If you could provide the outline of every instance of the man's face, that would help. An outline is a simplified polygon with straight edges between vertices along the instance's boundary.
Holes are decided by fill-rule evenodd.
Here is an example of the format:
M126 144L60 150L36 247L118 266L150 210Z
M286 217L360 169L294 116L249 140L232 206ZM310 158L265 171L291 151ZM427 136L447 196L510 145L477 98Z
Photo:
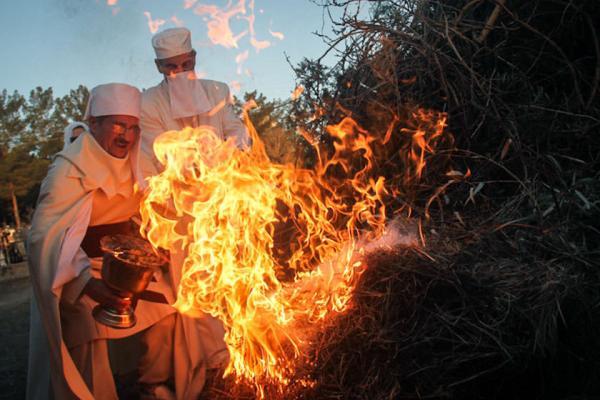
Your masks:
M140 134L139 119L133 116L121 115L108 115L110 116L94 117L90 117L90 129L92 134L101 147L111 155L118 158L125 158L138 139Z
M191 52L172 57L164 59L156 59L155 62L159 72L163 74L165 78L169 75L187 71L193 71L195 67L195 63L196 51Z
M84 131L85 130L81 127L77 127L73 129L72 132L70 140L71 143L75 141L75 139L81 135Z

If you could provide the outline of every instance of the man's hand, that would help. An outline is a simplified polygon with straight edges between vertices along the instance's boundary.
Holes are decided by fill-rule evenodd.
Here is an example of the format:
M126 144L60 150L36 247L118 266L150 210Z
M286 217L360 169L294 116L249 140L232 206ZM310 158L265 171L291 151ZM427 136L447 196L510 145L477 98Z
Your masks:
M83 289L83 293L95 301L101 304L111 306L119 310L127 308L131 305L131 299L129 298L125 299L115 294L101 279L91 278Z

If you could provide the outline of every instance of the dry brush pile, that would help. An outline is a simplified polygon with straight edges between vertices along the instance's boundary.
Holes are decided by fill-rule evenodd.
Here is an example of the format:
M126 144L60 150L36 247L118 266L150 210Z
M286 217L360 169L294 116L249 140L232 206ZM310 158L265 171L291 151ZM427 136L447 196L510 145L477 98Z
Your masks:
M420 222L425 246L372 255L355 295L353 309L325 326L314 348L316 388L295 396L313 399L404 399L437 398L480 399L532 398L559 399L591 398L600 395L600 34L600 4L595 0L469 0L400 0L394 1L320 0L334 27L335 37L322 37L332 47L323 57L335 56L336 64L331 69L318 60L306 60L295 67L299 82L305 89L300 101L294 102L291 122L311 132L323 132L319 139L323 149L333 144L323 127L349 115L371 132L384 132L396 120L392 139L381 149L376 173L394 179L411 168L402 157L411 139L401 133L411 129L408 116L421 108L445 112L450 134L439 140L426 158L427 167L419 179L400 179L389 203L394 215ZM222 386L211 393L218 398L237 397Z
M438 146L438 153L428 155L426 173L418 184L403 182L391 204L400 215L410 207L413 217L421 218L427 243L423 250L406 249L372 258L356 295L355 308L324 330L316 350L318 387L306 397L346 399L451 398L585 398L600 394L600 86L600 4L596 1L537 0L531 1L439 1L373 1L368 19L356 7L367 7L367 1L322 1L326 11L344 10L342 17L334 20L337 37L327 38L339 63L329 70L316 61L302 63L296 70L307 91L295 110L301 117L317 111L323 116L311 128L349 114L372 132L383 132L393 118L400 118L418 106L445 111L454 142ZM398 175L406 165L383 161L380 169L388 176ZM391 143L390 155L407 144L401 139ZM402 121L394 132L401 138ZM464 175L445 175L451 169Z

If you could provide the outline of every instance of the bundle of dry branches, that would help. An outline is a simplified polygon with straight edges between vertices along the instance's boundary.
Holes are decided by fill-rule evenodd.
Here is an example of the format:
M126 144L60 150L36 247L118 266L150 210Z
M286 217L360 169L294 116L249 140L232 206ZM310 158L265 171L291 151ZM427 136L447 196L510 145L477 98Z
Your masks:
M394 118L399 119L395 132L400 138L403 116L418 106L446 112L454 141L442 144L427 159L428 170L417 185L398 187L399 196L389 203L398 213L410 209L413 217L422 218L426 247L419 249L401 249L371 258L356 296L353 309L327 326L314 350L316 388L300 397L330 399L469 398L584 398L600 394L600 277L600 95L600 6L596 0L569 1L565 0L405 0L370 2L354 0L322 0L320 4L332 19L336 36L324 38L338 62L330 69L319 60L306 60L296 67L299 81L305 88L302 99L294 104L297 123L314 131L349 114L370 132L384 132ZM382 162L378 173L394 177L407 166L391 158ZM406 144L400 139L388 143L387 153L395 154ZM450 167L462 175L446 175Z
M344 15L334 22L338 37L327 39L340 62L324 76L334 85L305 93L310 104L326 104L325 119L335 120L343 109L374 133L415 105L446 111L455 146L428 157L428 171L415 196L405 198L414 214L426 218L428 243L423 251L406 250L373 259L357 295L356 308L328 329L317 349L319 384L311 398L375 399L448 397L463 398L559 398L600 394L600 263L600 182L599 153L600 104L599 99L600 63L599 29L600 9L596 1L457 1L378 1L366 19L362 1L324 1L326 9L341 7ZM445 174L449 162L454 170L472 173L449 179ZM311 68L308 62L299 70L301 80Z

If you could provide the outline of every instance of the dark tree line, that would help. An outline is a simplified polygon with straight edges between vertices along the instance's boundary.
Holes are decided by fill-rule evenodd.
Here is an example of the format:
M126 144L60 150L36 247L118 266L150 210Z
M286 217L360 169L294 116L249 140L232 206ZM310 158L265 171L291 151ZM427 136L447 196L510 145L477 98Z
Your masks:
M63 148L63 129L71 122L83 118L89 94L88 88L81 86L61 97L55 97L52 88L45 89L38 87L31 91L27 97L16 91L10 93L4 89L0 94L0 222L19 225L21 217L28 219L35 205L40 184L54 155Z
M82 120L89 95L88 89L81 85L63 97L55 97L52 88L45 89L38 87L30 92L28 98L17 92L9 93L4 89L0 94L0 223L9 223L19 225L21 217L29 219L35 206L40 184L54 155L63 148L63 130L70 122ZM291 101L271 100L255 91L242 96L234 102L236 110L240 115L245 104L253 103L248 112L250 120L265 143L267 152L274 162L304 165L310 160L311 152L305 141L299 136L294 134L294 125L290 116Z
M406 249L372 258L356 295L355 309L324 331L315 351L317 387L307 398L382 399L448 398L469 399L554 399L597 398L600 393L600 263L600 3L596 0L393 0L371 1L345 0L312 0L321 5L334 28L334 34L323 38L336 62L325 64L322 58L306 60L294 67L305 93L293 106L299 122L320 133L323 144L333 141L321 127L349 114L371 132L383 132L393 118L398 118L388 154L404 150L403 122L413 106L421 106L446 112L454 143L427 157L428 168L419 184L401 187L390 205L396 210L409 205L413 218L420 218L427 245L421 250ZM402 174L404 164L396 161L381 163L381 174ZM465 175L446 175L449 167Z

